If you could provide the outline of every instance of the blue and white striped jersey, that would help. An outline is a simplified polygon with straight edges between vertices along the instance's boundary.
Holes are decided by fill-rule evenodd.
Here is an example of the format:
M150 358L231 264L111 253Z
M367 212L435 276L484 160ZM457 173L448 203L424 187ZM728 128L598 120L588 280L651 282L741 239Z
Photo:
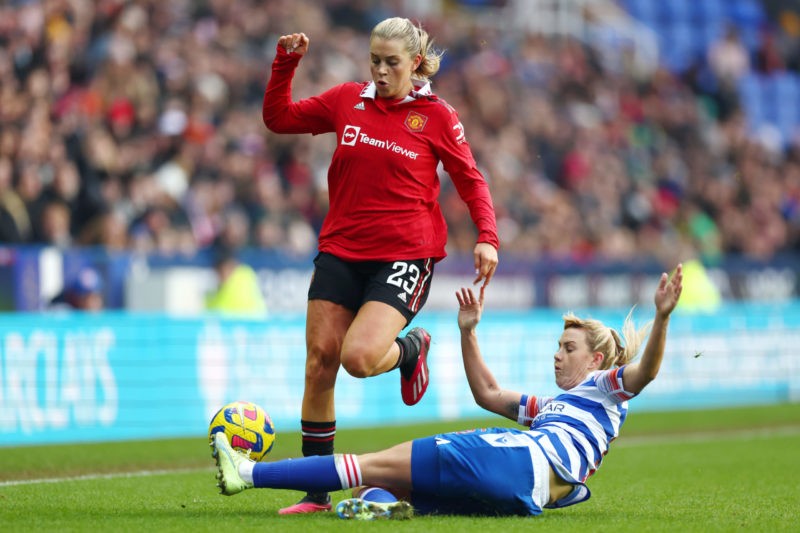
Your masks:
M531 428L527 433L543 450L555 472L563 479L576 486L570 495L550 507L562 507L584 501L590 497L590 492L584 483L599 467L611 441L617 437L627 414L627 403L634 395L624 390L622 379L625 366L602 371L594 371L579 385L554 397L541 397L523 395L520 402L518 422Z

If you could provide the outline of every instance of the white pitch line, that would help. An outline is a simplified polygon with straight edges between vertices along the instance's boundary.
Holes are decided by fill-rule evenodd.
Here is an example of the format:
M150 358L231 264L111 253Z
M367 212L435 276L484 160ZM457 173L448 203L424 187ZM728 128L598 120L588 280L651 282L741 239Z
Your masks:
M173 469L147 470L117 473L91 474L76 476L44 478L22 480L0 481L0 487L39 484L58 483L76 481L104 479L113 479L143 477L172 474L191 473L210 470L210 468L186 468L182 469Z
M791 436L800 434L800 426L791 425L766 428L735 430L729 430L690 432L679 434L625 437L624 434L612 444L612 448L634 447L667 444L712 442L722 440L740 440L756 438Z
M712 432L693 432L682 434L622 437L612 444L612 448L624 448L666 444L693 442L694 443L724 440L736 440L780 436L791 436L800 434L800 426L780 426L782 427ZM4 487L90 480L128 478L211 471L213 467L207 468L195 468L146 470L130 472L98 474L89 474L77 476L4 481L0 481L0 488Z

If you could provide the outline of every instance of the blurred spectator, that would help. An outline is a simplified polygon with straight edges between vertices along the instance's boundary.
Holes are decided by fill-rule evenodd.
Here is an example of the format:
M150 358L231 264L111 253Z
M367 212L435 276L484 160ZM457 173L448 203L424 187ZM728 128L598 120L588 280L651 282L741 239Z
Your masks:
M723 36L710 46L708 53L708 63L717 81L718 86L717 95L717 100L719 108L719 117L724 121L735 110L738 104L738 81L750 70L750 60L748 52L741 39L738 30L733 26L728 26Z
M76 244L86 246L99 246L111 252L117 252L131 249L128 231L128 225L127 220L120 209L105 209L85 224L76 240Z
M13 164L9 158L0 156L0 242L9 243L22 243L31 241L33 230L28 210L22 199L13 187Z
M683 290L688 291L686 300L682 298L678 308L684 311L694 313L714 313L719 309L722 302L722 299L720 291L711 278L702 262L695 258L690 258L683 264L684 272L684 285Z
M719 309L722 303L721 291L709 274L706 265L700 258L691 239L684 236L680 236L665 243L662 263L679 258L683 266L683 291L677 308L689 313L714 313Z
M796 7L784 6L785 8L777 16L779 32L777 36L780 51L785 60L787 68L796 72L800 72L800 9Z
M91 268L87 267L80 270L75 278L67 282L63 291L56 296L50 303L49 308L53 310L60 309L67 309L96 312L102 310L105 305L103 291L104 285L102 279L97 271Z
M760 43L755 55L754 67L758 71L765 74L770 74L784 70L786 66L785 59L785 53L780 47L779 37L774 29L770 27L765 27L760 34Z
M206 309L212 311L224 314L255 318L266 317L267 308L256 273L250 266L240 262L232 248L223 245L215 247L213 262L218 284L216 289L206 297Z
M71 212L67 203L61 199L55 198L45 200L39 212L38 233L37 242L54 246L61 248L66 248L72 245L73 239L70 231L71 221Z
M216 239L218 244L227 248L234 249L239 249L247 246L250 242L251 224L250 219L245 211L239 205L230 205L223 211L220 224L220 228Z

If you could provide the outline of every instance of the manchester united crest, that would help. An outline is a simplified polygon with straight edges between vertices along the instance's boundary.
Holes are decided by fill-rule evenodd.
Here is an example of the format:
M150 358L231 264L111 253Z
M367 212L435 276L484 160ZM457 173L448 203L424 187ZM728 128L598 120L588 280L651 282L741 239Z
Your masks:
M411 111L405 120L405 124L408 129L413 132L417 133L422 131L427 123L428 117L416 112Z

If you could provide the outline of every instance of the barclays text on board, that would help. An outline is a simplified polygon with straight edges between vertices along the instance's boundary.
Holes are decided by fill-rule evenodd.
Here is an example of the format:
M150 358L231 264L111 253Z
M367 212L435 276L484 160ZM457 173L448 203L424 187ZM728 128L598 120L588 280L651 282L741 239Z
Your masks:
M115 375L119 370L111 367L109 355L115 344L115 332L109 328L94 329L78 326L65 331L43 328L9 331L3 336L0 357L0 418L3 432L13 429L24 434L44 434L73 427L111 427L117 419L119 390Z

